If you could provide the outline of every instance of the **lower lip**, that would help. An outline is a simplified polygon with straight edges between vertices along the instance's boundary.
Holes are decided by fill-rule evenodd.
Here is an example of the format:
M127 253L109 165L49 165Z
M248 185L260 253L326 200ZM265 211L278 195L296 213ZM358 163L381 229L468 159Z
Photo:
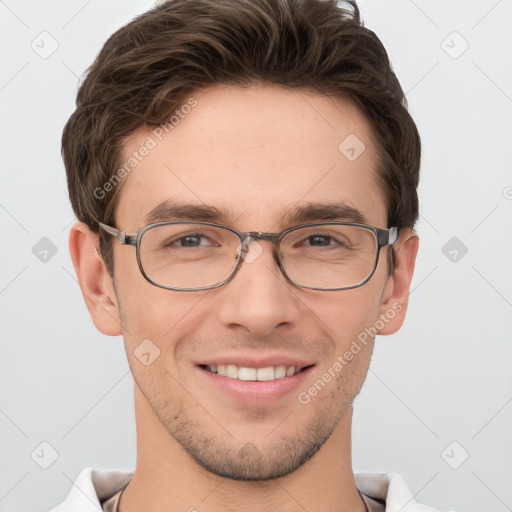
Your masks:
M253 404L264 404L271 403L297 390L315 367L313 365L292 376L275 379L271 381L244 381L223 376L209 371L200 367L197 367L203 377L207 379L208 383L215 387L227 395L242 403Z

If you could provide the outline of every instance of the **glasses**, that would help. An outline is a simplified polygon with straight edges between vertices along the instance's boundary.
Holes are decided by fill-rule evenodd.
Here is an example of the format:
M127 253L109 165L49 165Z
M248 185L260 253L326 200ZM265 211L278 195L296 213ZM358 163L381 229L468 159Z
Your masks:
M256 258L248 255L250 241L268 241L274 244L274 257L280 269L289 281L300 287L316 290L332 291L356 288L366 283L374 273L378 263L381 248L395 243L399 235L398 228L383 229L361 223L334 222L314 223L295 226L280 233L240 232L230 227L210 222L178 220L151 224L144 227L135 235L129 235L103 223L98 223L102 229L118 239L122 244L135 246L138 265L144 278L152 284L165 289L180 291L198 291L217 288L229 282L235 275L244 261L251 263Z

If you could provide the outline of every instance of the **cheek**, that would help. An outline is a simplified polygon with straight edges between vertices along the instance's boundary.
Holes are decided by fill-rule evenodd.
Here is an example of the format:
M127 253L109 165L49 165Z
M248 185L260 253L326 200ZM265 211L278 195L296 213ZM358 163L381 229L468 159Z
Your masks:
M134 275L130 271L118 276L117 289L126 351L129 359L137 366L140 362L144 363L154 359L154 366L172 373L177 373L177 358L181 358L180 349L183 340L188 339L201 322L199 305L202 299L202 294L186 294L159 288L146 281L137 268L140 276Z
M169 295L174 292L155 286L146 280L137 264L135 248L118 246L115 252L115 263L114 278L122 315L126 321L124 325L130 337L136 334L144 334L144 331L154 334L157 329L166 327L161 324L165 321L171 322L166 306L170 301Z
M323 292L303 298L304 302L314 314L320 326L324 328L329 337L335 341L337 352L341 349L367 327L373 324L378 316L380 302L381 284L376 280L372 284L373 276L370 281L361 287L350 290L344 290L336 292Z

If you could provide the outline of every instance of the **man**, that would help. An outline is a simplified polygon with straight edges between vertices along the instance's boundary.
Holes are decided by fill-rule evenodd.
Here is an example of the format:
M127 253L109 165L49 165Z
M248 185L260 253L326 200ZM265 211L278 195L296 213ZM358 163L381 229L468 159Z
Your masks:
M419 240L413 230L418 214L419 136L384 48L374 33L363 27L355 1L342 5L326 0L169 0L124 26L107 41L78 91L77 107L63 131L63 151L71 201L79 221L71 228L70 251L86 303L96 327L106 335L123 335L134 382L138 456L135 470L83 470L66 501L54 511L271 511L432 511L429 507L417 504L402 478L395 474L353 474L351 462L352 404L366 378L376 334L393 334L403 325Z

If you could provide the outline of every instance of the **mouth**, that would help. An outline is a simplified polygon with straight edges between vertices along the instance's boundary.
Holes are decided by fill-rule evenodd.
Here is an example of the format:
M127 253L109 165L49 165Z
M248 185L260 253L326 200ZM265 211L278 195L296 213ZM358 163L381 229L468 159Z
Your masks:
M293 400L293 396L303 388L315 370L316 362L295 357L290 354L264 353L256 353L247 354L219 355L209 360L196 361L195 366L198 380L207 392L223 401L225 397L249 407L275 404L279 400Z
M253 367L238 366L234 364L229 364L209 365L203 364L198 366L208 372L232 379L236 379L242 381L252 381L267 382L294 376L314 366L313 364L305 366L289 366L284 364L275 366L270 366L257 368Z

